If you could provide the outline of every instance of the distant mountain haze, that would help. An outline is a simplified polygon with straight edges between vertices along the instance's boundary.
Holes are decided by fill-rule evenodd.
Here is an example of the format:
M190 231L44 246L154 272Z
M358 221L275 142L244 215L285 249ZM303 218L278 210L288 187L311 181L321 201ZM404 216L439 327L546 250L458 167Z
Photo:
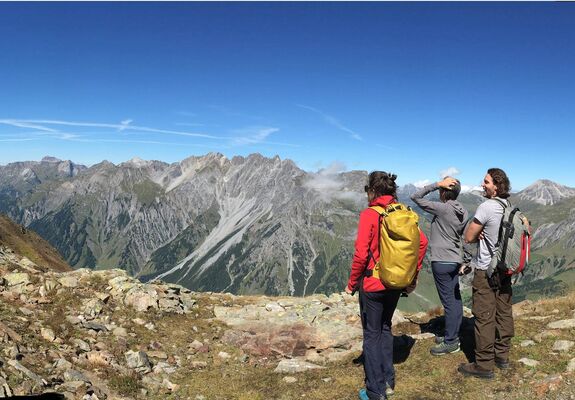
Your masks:
M0 210L15 221L36 231L52 244L74 268L86 267L98 269L121 268L143 280L160 279L181 284L193 290L224 291L241 294L297 295L340 292L343 288L349 273L359 213L367 205L363 188L367 179L366 171L308 173L291 161L264 157L258 154L229 159L218 153L211 153L204 156L188 158L176 163L135 159L116 165L106 161L89 167L48 157L39 162L27 161L0 166ZM533 221L533 261L527 274L519 280L530 292L537 291L536 282L544 282L546 291L562 291L567 285L561 275L573 270L575 263L575 189L541 179L511 198ZM427 232L430 218L408 199L416 189L412 184L398 189L399 200L415 207L422 217L422 228ZM476 192L461 194L460 200L472 213L483 200ZM436 302L426 298L427 289L422 287L417 289L424 301Z

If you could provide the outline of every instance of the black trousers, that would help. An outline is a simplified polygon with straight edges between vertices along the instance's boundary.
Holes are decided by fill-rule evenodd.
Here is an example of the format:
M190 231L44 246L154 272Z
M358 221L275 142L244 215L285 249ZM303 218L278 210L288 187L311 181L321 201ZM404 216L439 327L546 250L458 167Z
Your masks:
M395 387L395 372L393 364L393 335L391 329L391 321L401 293L399 290L386 290L377 292L360 292L360 306L363 331L363 347L365 382L367 393L370 399L380 399L385 397L386 384L393 388Z

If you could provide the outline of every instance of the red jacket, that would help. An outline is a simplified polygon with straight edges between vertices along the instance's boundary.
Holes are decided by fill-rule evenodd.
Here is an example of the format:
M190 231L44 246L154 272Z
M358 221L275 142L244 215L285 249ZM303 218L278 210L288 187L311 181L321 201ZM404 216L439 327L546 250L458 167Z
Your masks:
M374 259L369 256L368 251L370 248L375 260L379 260L379 242L378 244L379 214L375 210L368 208L361 212L359 222L354 254L351 269L350 277L347 285L348 289L353 291L361 277L365 274L365 269L373 269L375 265ZM374 277L364 277L363 288L365 292L372 292L381 291L386 289L379 279ZM420 229L420 244L417 270L421 270L423 259L427 250L428 240L424 234ZM384 195L375 199L369 206L378 206L385 207L397 201L392 196Z

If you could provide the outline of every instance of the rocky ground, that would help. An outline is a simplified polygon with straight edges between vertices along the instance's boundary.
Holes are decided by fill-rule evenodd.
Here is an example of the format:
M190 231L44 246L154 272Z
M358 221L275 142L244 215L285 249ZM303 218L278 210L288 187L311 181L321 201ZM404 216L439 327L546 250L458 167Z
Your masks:
M360 364L361 332L356 297L336 294L329 296L316 295L303 298L280 298L192 292L180 286L158 282L143 285L120 270L94 271L85 269L68 272L49 272L5 247L0 247L0 396L24 395L58 392L71 399L297 399L354 399L362 386L363 372ZM513 340L512 369L497 372L495 380L488 382L462 377L455 372L457 365L473 356L472 320L467 312L462 331L462 352L436 359L428 354L434 334L441 331L440 310L408 315L397 312L394 317L395 357L397 380L395 399L575 399L575 299L574 295L537 302L526 301L515 305L516 336Z

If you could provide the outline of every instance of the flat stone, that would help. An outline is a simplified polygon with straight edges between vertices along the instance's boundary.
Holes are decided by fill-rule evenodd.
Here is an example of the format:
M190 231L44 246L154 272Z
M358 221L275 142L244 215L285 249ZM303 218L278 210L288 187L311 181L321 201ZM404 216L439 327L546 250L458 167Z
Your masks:
M426 339L430 339L435 337L435 334L428 332L423 333L410 335L413 339L419 340Z
M560 320L558 321L552 322L547 325L548 328L553 329L570 329L575 328L575 318L573 319Z
M70 341L74 344L75 348L76 348L83 352L89 352L91 349L89 344L83 340L78 338L75 338Z
M325 368L302 360L294 359L285 359L280 361L274 372L279 373L295 373L308 371L312 369L323 369Z
M29 275L26 273L9 273L4 276L4 278L7 284L7 286L25 285L29 283L30 282Z
M76 316L66 316L65 318L70 324L75 325L79 324L83 321L81 319Z
M570 350L575 344L575 342L567 340L557 340L554 344L553 348L551 349L554 351L558 351L565 352Z
M126 295L124 299L124 304L131 306L138 312L144 312L150 309L158 309L158 296L155 290L151 289L147 290L142 289L138 287L133 287Z
M526 358L522 358L517 361L527 366L532 367L536 367L541 362L532 359Z
M55 341L56 337L53 330L49 328L41 328L41 332L40 332L43 339L49 342Z
M284 312L285 310L280 304L276 303L269 303L265 305L265 307L266 311L275 313Z
M189 347L194 349L197 350L198 350L204 346L205 345L201 342L197 340L194 340L190 345L189 343Z
M193 361L191 362L190 363L190 368L195 369L199 369L208 367L207 366L207 362L201 361Z
M117 337L126 337L128 336L128 332L126 328L121 327L117 327L112 330L112 334Z
M98 323L90 321L83 321L82 324L83 327L91 330L98 331L107 331L107 329L105 325Z
M68 370L72 368L72 363L63 358L59 358L54 364L54 368L57 370L62 371Z
M560 332L561 331L553 330L546 330L544 331L539 333L534 336L533 335L533 340L538 343L540 343L544 338L551 337L555 337L559 336Z
M569 362L567 366L566 372L575 372L575 358L572 358Z
M59 279L59 283L63 286L69 288L74 288L78 287L79 283L78 279L76 277L72 276L65 276Z
M168 354L162 351L148 351L147 354L150 357L159 359L163 360L167 360L168 358Z
M297 378L291 376L287 376L282 379L285 382L290 384L293 383L297 382Z
M527 320L540 321L544 321L553 317L551 316L547 315L549 316L528 316L521 319Z
M33 311L29 309L24 307L20 307L19 309L21 313L27 316L29 316L34 315L34 311Z
M531 340L523 340L520 344L521 347L526 347L530 346L535 345L535 341Z
M79 381L87 383L90 383L90 381L85 375L78 371L73 369L68 369L70 370L65 371L63 375L64 381L69 382L67 381L75 382Z
M173 366L166 362L160 361L153 368L153 372L155 373L159 373L172 374L176 372L177 368Z
M218 357L223 360L226 360L231 358L231 356L230 354L226 352L221 351L218 353Z

